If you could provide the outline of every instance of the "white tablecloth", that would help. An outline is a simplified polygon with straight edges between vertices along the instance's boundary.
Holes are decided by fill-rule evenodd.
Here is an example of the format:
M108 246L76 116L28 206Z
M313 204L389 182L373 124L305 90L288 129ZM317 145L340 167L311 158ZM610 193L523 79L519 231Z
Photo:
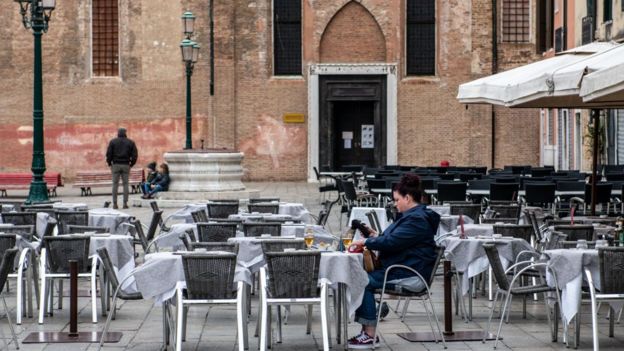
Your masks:
M550 257L548 264L553 270L556 276L558 285L561 290L561 294L562 312L568 324L578 312L581 299L581 291L585 268L591 272L595 288L600 290L600 280L598 250L592 249L556 249L554 250L546 250L544 253ZM549 285L554 287L554 278L551 273L547 270L546 278ZM618 310L621 305L613 308Z
M184 274L180 255L175 255L171 253L162 252L146 255L145 263L134 272L138 289L145 298L155 298L156 302L160 303L174 296L176 287L184 287ZM349 313L352 316L361 303L365 288L368 283L368 276L363 267L362 254L348 254L337 252L322 252L319 273L319 278L325 278L332 282L332 288L336 288L338 283L344 283L347 288L347 302ZM241 281L251 284L251 273L259 271L265 264L262 248L260 243L262 239L252 238L235 238L229 240L239 243L235 281Z
M89 226L95 226L106 227L110 229L110 233L117 234L127 234L128 227L120 226L121 223L128 223L131 217L130 215L120 211L108 208L99 208L90 210L89 211Z
M296 221L300 221L304 223L312 224L313 222L312 218L309 212L302 203L280 203L279 208L279 214L286 215L290 215L292 219Z
M445 238L442 241L446 249L445 254L446 258L452 261L458 272L463 272L462 291L465 295L468 291L469 284L469 279L483 272L489 268L489 262L486 254L482 246L485 243L495 243L497 247L504 268L507 268L511 263L515 262L516 257L523 250L534 250L529 243L522 239L517 238L509 239L482 239L470 237L464 240L454 236Z
M70 211L84 211L88 210L88 205L85 203L72 203L58 202L54 202L52 206L55 210Z
M272 221L294 221L291 215L282 214L254 213L240 213L236 214L228 215L228 219L244 221L245 222Z

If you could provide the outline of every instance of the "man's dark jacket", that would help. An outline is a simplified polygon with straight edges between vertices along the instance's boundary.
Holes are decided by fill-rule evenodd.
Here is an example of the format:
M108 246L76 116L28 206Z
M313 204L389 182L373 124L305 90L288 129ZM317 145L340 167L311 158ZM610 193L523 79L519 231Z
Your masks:
M394 264L406 265L416 270L426 279L431 275L432 268L436 258L434 237L438 229L440 218L439 214L429 209L424 205L419 205L403 213L385 230L381 236L367 238L365 245L368 249L379 251L379 257L383 270ZM400 275L410 276L414 274L404 269Z
M110 166L113 164L125 164L130 166L130 167L134 166L137 161L138 156L138 152L135 143L130 139L126 137L126 132L120 130L117 138L112 139L109 143L106 155L106 160L108 165Z

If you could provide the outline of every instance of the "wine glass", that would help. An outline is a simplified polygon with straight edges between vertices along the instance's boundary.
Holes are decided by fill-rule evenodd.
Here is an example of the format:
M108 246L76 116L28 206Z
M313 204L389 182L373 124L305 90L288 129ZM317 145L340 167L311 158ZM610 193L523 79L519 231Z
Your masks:
M312 249L311 248L314 242L314 235L312 230L311 229L307 229L305 234L304 239L305 244L308 249Z
M342 237L342 241L345 252L347 252L350 245L351 245L353 238L349 233L347 233Z

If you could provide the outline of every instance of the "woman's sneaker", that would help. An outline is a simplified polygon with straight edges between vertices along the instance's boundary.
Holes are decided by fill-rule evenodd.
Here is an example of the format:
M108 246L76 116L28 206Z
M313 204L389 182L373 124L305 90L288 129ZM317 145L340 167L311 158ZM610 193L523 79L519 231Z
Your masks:
M375 347L379 346L379 338L380 337L376 336L374 342L372 337L365 332L363 330L360 334L348 340L348 349L369 349L373 347L373 344Z

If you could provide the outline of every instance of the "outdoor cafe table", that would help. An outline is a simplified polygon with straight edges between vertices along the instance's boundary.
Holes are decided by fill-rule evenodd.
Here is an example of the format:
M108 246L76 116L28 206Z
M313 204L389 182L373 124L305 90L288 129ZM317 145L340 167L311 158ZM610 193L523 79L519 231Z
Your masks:
M185 279L181 256L175 253L161 252L146 255L144 264L137 268L134 272L138 290L145 298L152 298L159 304L172 298L175 294L176 288L185 286ZM351 316L361 303L365 288L368 283L368 277L362 266L362 254L351 254L336 252L322 252L319 273L319 279L325 278L331 281L333 288L337 288L343 283L345 293L343 298L348 306L348 312ZM252 281L251 273L256 272L265 264L259 238L239 238L239 242L255 242L251 245L240 245L238 254L235 281L242 281L249 285Z
M174 223L168 232L162 232L155 238L158 248L170 248L175 251L176 250L184 249L184 245L179 236L190 229L193 231L193 235L190 239L194 241L198 241L197 230L197 225L194 223ZM286 223L282 225L281 237L304 237L306 232L312 232L316 242L325 242L331 245L336 238L327 229L320 225L304 224L292 224ZM240 231L237 231L237 237L244 237L244 233Z
M494 243L497 247L504 268L508 267L514 262L519 253L526 250L533 251L533 249L529 243L523 239L507 237L495 239L482 236L472 237L465 239L461 239L457 236L452 236L443 239L442 244L446 249L445 254L446 258L453 262L458 272L463 272L462 279L462 293L467 294L469 286L469 279L485 271L489 268L489 262L486 254L483 248L483 243Z
M126 234L128 228L120 225L123 223L128 223L131 217L131 216L125 213L114 209L107 208L89 209L89 217L88 222L89 226L93 226L106 227L110 229L110 233L119 234Z
M579 310L581 302L581 291L584 273L586 269L591 272L595 288L600 290L600 279L598 250L594 249L553 249L555 250L545 250L544 255L548 260L548 266L555 272L557 284L561 292L562 313L565 319L564 322L569 323L577 314ZM554 286L555 278L548 269L546 275L547 282L550 286Z
M427 208L432 210L442 216L451 214L449 205L428 205Z

